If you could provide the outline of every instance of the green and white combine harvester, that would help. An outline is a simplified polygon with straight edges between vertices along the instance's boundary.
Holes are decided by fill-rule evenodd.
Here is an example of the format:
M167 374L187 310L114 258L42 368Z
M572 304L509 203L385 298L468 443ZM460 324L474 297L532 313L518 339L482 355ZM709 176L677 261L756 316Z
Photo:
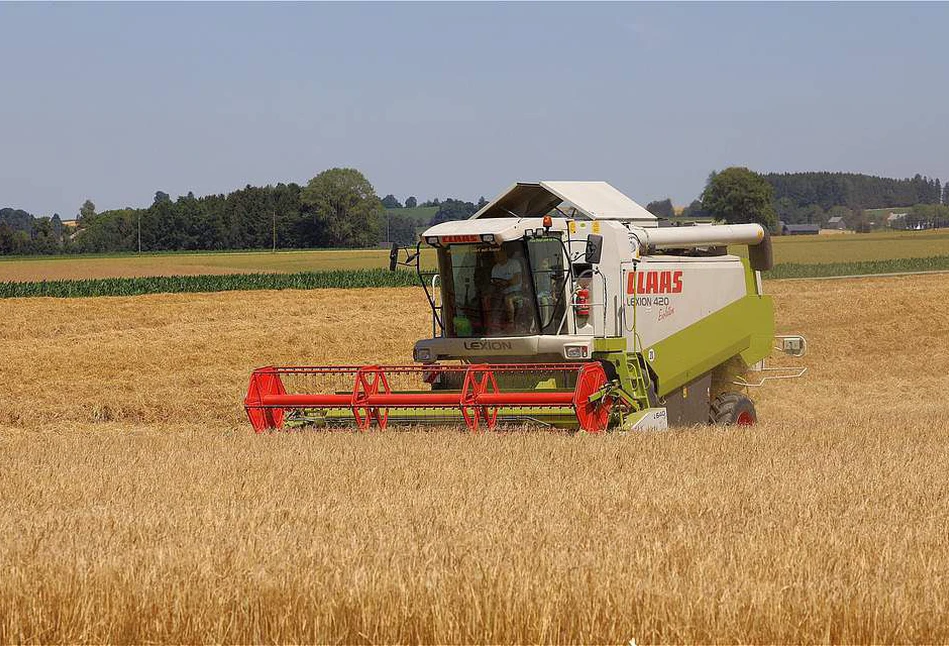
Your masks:
M254 371L244 405L256 431L305 426L385 427L395 424L460 424L476 431L526 423L588 431L655 429L694 424L754 424L757 416L752 401L741 391L749 385L745 371L760 369L776 345L772 299L763 293L760 273L773 266L769 233L758 224L662 226L655 216L605 182L547 181L515 184L467 220L442 223L426 230L414 252L392 248L391 268L413 265L432 309L432 337L415 343L413 365L264 367ZM807 349L802 336L777 337L778 348L799 357ZM422 244L436 249L437 272L425 272L420 261ZM726 253L729 245L747 245L748 258Z

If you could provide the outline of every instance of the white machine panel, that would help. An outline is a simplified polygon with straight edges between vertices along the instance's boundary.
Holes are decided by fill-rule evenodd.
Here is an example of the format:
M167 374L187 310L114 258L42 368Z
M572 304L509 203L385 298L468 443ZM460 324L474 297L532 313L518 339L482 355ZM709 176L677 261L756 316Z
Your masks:
M737 257L728 255L709 258L645 256L634 271L627 271L625 278L625 317L626 335L630 340L629 347L633 347L632 329L634 320L638 334L637 347L646 348L680 331L745 296L747 292L743 265Z

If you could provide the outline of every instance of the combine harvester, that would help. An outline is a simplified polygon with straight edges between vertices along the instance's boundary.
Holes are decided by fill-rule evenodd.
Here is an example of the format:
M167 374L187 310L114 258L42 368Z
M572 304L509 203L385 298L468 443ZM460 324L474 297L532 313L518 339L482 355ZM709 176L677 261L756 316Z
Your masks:
M751 385L741 376L750 368L762 369L775 344L773 303L762 291L761 272L773 266L769 233L758 224L662 227L655 216L605 182L548 182L516 184L467 220L442 223L425 231L416 250L399 261L399 249L393 247L390 267L414 265L432 310L432 337L415 343L413 365L375 366L266 367L254 371L244 406L256 431L311 425L384 429L391 424L463 424L473 431L526 423L597 432L699 424L754 424L757 416L751 399L733 388ZM799 357L807 349L802 337L778 337L780 350ZM438 272L421 271L421 244L436 248ZM727 254L727 245L747 245L748 259Z

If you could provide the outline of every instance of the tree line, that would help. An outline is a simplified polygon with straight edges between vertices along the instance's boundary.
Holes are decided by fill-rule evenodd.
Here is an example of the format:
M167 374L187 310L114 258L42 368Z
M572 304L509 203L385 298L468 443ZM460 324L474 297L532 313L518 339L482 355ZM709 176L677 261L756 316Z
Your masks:
M148 208L127 208L97 212L94 203L88 199L81 207L74 226L66 227L58 214L51 217L35 218L26 211L7 208L0 210L0 255L75 253L108 253L142 251L217 250L279 248L363 248L375 246L389 239L404 245L416 244L419 226L470 216L486 202L483 197L477 204L456 199L434 200L419 203L415 197L406 198L406 207L437 207L429 223L397 213L404 206L392 195L379 199L369 181L356 169L335 168L320 173L305 186L292 183L261 187L248 186L230 193L197 197L192 193L173 199L163 191L157 192Z
M0 255L23 254L51 254L58 253L62 250L65 237L65 228L61 219L57 213L53 217L35 218L29 213L20 209L4 208L0 210Z
M838 205L852 209L870 209L927 204L940 204L942 189L939 179L926 177L916 174L913 178L895 179L853 173L805 172L801 173L770 173L761 175L773 188L775 202L785 201L798 207L816 205L826 210Z
M246 186L230 193L195 197L191 192L174 200L166 193L158 190L150 207L97 211L90 199L82 205L74 226L66 226L60 216L36 218L24 210L0 208L0 255L233 249L373 247L386 240L413 246L422 227L469 217L488 202L482 196L477 203L453 198L420 202L412 195L402 203L392 194L379 199L369 181L357 169L333 168L316 175L305 187L292 183L261 187ZM949 184L918 175L903 180L848 173L759 173L737 167L711 173L703 194L679 215L733 222L756 221L774 227L777 222L825 224L833 217L842 217L850 229L865 230L877 225L864 213L865 209L904 206L909 214L901 225L909 228L941 226L949 219ZM676 215L670 198L648 203L647 209L661 218L672 218ZM420 217L417 209L429 207Z
M402 246L411 246L416 244L420 230L447 221L467 219L488 203L482 195L477 203L453 198L448 198L443 200L435 199L421 203L413 196L407 197L404 207L394 195L388 194L381 201L386 210L386 225L387 235L386 240L397 243ZM417 208L435 209L431 217L412 211Z
M710 175L704 193L681 212L680 217L716 219L727 222L758 222L774 227L780 221L789 224L814 224L824 226L833 218L841 218L849 228L865 231L882 223L871 218L865 210L902 206L908 214L903 225L908 228L945 226L944 222L949 218L949 182L943 187L939 179L916 175L912 178L894 179L851 173L816 172L759 174L743 167L732 167ZM672 218L673 208L670 199L648 203L647 210L660 217Z

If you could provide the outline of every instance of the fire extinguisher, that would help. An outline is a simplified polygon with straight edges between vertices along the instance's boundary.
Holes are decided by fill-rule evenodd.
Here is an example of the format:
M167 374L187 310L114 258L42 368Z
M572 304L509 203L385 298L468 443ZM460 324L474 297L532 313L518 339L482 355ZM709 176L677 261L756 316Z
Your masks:
M586 317L590 315L590 306L589 302L590 296L589 288L582 286L576 290L575 306L577 315L580 316Z

